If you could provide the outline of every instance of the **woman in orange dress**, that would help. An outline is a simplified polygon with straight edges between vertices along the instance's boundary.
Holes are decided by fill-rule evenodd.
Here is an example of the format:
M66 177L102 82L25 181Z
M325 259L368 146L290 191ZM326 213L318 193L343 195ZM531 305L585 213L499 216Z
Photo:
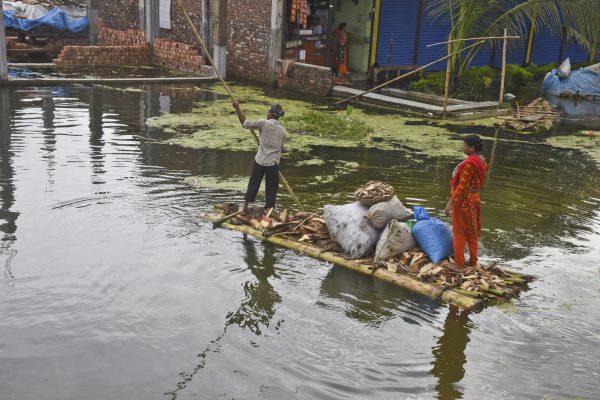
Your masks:
M468 244L470 258L469 265L476 266L478 262L478 241L481 230L481 219L480 192L485 180L485 173L488 167L485 161L479 154L483 148L483 141L478 135L470 135L464 138L464 152L468 157L455 168L451 183L451 197L445 211L446 215L452 214L452 220L454 244L455 270L462 270L465 266L465 248Z
M348 37L346 32L347 24L344 22L339 24L338 28L333 33L333 42L334 46L335 56L337 67L337 73L340 75L347 75L349 71L347 64L347 53Z

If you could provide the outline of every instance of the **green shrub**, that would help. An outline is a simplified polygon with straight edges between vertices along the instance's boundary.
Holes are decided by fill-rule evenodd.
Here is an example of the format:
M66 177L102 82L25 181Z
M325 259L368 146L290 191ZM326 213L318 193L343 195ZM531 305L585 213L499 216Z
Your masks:
M512 88L516 88L520 87L525 86L533 82L534 78L534 73L529 71L525 68L515 64L507 64L506 69L506 86Z
M445 72L435 72L428 75L416 81L411 82L408 89L419 92L430 94L441 95L444 93L445 83Z
M525 67L525 69L533 75L533 79L536 81L541 80L539 81L543 80L547 73L558 67L557 64L551 64L539 66L535 64L531 64Z

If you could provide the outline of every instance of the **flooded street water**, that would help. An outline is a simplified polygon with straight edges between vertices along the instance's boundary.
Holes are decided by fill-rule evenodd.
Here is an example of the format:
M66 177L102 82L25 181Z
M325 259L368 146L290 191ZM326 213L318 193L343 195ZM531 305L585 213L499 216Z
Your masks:
M238 178L246 176L254 153L186 149L157 141L162 133L146 127L145 120L162 112L187 112L193 100L211 100L209 91L190 99L165 96L166 88L148 87L142 90L112 90L108 88L61 87L4 89L0 93L0 187L1 215L0 360L0 399L87 399L600 399L600 171L595 163L577 151L554 148L518 138L487 132L485 155L491 163L491 175L483 194L484 227L482 257L538 277L529 290L511 304L469 315L370 278L225 230L213 230L197 216L225 199L241 199L241 193L205 188L200 190L184 183L188 177ZM433 215L441 215L449 191L448 180L456 161L399 147L394 151L324 148L290 155L281 168L307 209L345 201L359 184L376 179L392 183L404 202L426 206ZM467 130L456 132L456 147ZM284 193L280 201L290 204Z

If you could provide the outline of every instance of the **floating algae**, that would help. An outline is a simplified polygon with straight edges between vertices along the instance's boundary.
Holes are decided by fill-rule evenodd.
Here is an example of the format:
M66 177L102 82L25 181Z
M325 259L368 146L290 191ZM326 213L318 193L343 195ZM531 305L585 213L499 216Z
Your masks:
M583 151L585 153L599 165L600 165L600 131L587 131L585 132L581 132L577 134L558 136L553 136L546 139L546 143L554 147Z
M248 177L241 177L243 176L235 177L223 178L212 176L192 176L184 179L185 183L197 188L203 188L236 192L246 192L248 181ZM265 192L262 184L259 193Z
M389 150L407 147L435 156L461 157L462 149L457 143L452 131L452 122L444 126L420 126L421 119L393 114L376 114L360 109L354 109L351 116L344 110L332 110L301 100L269 97L258 88L233 86L234 91L248 117L252 119L264 119L269 105L276 102L282 105L287 114L280 122L288 131L287 148L291 151L307 151L316 146L328 146L342 148L353 148L362 147ZM218 100L211 102L195 103L193 111L189 113L177 114L166 114L147 120L148 126L174 132L174 136L167 140L171 143L189 148L222 149L237 151L253 150L255 146L253 138L240 127L239 122L229 100ZM222 94L222 88L214 87L215 94ZM493 120L482 122L491 127Z
M483 128L490 129L499 122L492 118L469 122L460 121L428 122L424 118L403 116L398 114L380 114L361 109L353 109L350 116L345 110L335 110L317 105L308 101L267 96L260 88L232 85L232 89L240 102L249 119L264 119L269 105L278 102L286 111L286 116L280 121L288 131L287 148L292 152L307 152L315 147L360 148L376 148L382 150L405 148L434 157L447 157L459 159L464 157L462 147L458 142L457 132L467 133L472 129L475 134ZM195 103L192 112L179 114L166 114L147 120L148 126L158 128L171 135L166 141L173 144L194 149L221 149L235 151L253 151L256 145L252 136L241 128L229 99L222 99L217 101ZM590 141L597 144L600 139L572 135L549 137L545 143L554 147L582 150L600 164L600 145L590 146ZM212 89L217 97L225 94L223 87L217 86Z

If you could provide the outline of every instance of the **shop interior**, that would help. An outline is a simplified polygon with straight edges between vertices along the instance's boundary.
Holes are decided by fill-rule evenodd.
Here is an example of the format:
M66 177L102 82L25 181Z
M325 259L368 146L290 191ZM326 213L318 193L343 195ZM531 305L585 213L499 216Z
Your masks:
M350 71L355 79L366 74L369 66L369 59L371 39L373 0L288 0L286 7L286 19L284 49L283 53L285 59L290 59L309 64L336 68L332 37L339 24L343 22L347 24L346 30L348 38L347 64Z

